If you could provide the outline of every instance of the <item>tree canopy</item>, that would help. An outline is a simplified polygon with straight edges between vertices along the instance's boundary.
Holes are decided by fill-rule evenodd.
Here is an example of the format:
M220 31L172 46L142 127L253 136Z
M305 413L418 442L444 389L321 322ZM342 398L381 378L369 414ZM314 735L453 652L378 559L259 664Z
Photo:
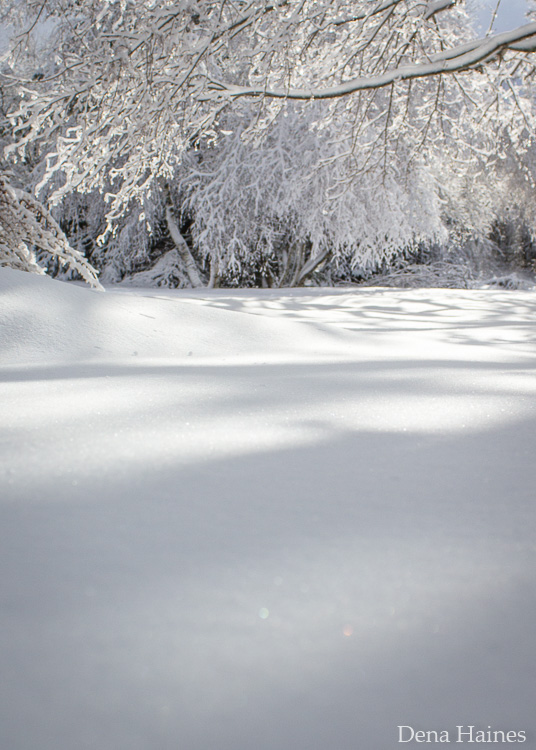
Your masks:
M10 19L20 27L2 72L2 87L13 100L7 116L6 152L14 162L31 164L31 188L80 228L79 211L95 214L91 232L104 249L93 248L93 260L124 275L128 253L132 271L162 225L174 239L175 282L196 284L253 264L268 283L299 283L329 256L353 268L369 269L408 247L442 241L454 229L485 234L502 211L522 210L529 226L536 226L525 196L533 186L532 142L534 106L531 90L536 46L536 22L480 38L474 34L463 2L452 0L218 0L156 2L152 0L39 0L12 5ZM189 242L179 240L181 225Z

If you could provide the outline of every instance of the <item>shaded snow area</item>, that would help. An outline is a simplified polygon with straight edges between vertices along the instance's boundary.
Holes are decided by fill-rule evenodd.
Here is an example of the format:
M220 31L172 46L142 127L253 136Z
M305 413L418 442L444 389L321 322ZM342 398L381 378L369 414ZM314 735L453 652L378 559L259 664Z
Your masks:
M519 291L343 289L189 292L121 289L105 293L0 268L0 463L1 651L0 747L4 750L388 750L418 745L399 742L399 726L447 733L455 745L457 728L526 733L525 747L536 748L535 665L536 295Z

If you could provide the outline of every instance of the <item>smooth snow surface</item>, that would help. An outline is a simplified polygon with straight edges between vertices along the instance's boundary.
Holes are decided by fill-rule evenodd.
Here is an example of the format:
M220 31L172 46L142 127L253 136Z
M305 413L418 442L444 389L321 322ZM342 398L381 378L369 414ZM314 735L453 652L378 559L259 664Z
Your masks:
M0 749L7 750L390 750L417 744L398 742L398 725L448 732L454 745L457 725L528 733L524 747L536 748L535 664L536 296L532 292L367 289L183 292L140 290L97 291L0 268L0 552L2 568L0 648Z

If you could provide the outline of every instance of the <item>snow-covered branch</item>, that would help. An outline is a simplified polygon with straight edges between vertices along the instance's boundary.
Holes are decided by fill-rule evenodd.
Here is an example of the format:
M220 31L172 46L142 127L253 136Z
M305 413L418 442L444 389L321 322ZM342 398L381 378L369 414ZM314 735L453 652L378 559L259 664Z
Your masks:
M306 89L288 88L247 87L229 84L214 80L210 84L210 88L225 93L234 98L244 96L260 96L271 98L306 100L334 99L350 95L360 91L382 88L403 81L430 77L468 70L491 60L507 50L530 52L536 52L536 23L530 23L511 31L498 34L450 49L434 55L432 61L410 65L406 65L387 70L379 75L355 78L338 85L324 88L310 88Z
M84 280L94 288L102 290L95 271L81 253L70 247L66 237L57 223L46 209L27 192L13 189L4 177L0 176L0 266L8 266L23 270L41 273L45 272L38 264L35 257L35 250L43 251L58 259L62 265L66 265L80 274Z

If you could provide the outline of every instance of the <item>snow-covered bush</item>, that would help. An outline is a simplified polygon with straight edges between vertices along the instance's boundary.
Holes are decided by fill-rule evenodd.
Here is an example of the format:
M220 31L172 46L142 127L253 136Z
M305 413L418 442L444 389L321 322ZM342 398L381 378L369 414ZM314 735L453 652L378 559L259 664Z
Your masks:
M363 162L371 155L364 146L350 160L346 154L348 143L334 138L331 131L319 127L325 114L323 105L300 107L290 104L278 116L258 143L243 138L248 123L246 119L227 120L221 137L216 144L209 142L186 154L180 170L183 200L182 208L192 219L192 242L198 256L217 266L219 274L238 274L251 263L251 254L269 284L288 285L300 282L320 264L328 260L348 259L352 267L370 271L399 254L401 250L417 243L445 239L436 187L431 175L419 161L409 167L394 156L389 164L366 168Z

